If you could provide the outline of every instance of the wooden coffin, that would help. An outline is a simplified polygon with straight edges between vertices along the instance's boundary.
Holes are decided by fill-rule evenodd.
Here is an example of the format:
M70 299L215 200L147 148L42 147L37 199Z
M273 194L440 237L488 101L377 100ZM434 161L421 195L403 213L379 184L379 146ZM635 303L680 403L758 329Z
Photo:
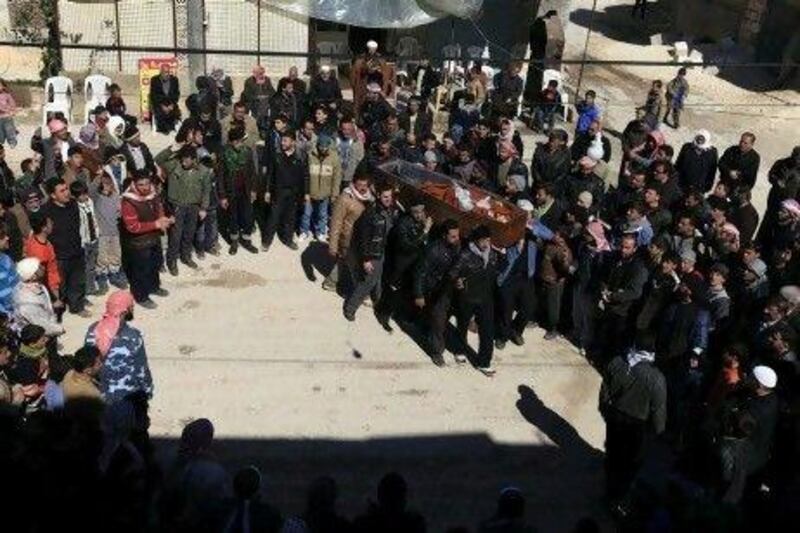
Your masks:
M422 167L402 160L397 160L379 165L376 180L394 183L399 191L399 202L406 207L416 202L422 202L435 223L440 223L447 219L456 219L463 233L466 237L475 227L484 224L490 228L494 245L504 247L511 246L524 236L527 214L515 205L494 194L475 186L463 183L446 175L426 170Z

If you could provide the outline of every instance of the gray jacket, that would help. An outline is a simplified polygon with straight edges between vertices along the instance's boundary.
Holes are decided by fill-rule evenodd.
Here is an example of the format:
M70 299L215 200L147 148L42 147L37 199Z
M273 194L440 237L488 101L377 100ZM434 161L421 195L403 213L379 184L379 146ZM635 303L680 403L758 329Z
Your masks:
M664 431L666 422L666 414L667 392L665 379L660 370L651 363L643 361L630 368L628 361L624 358L617 355L608 365L603 380L600 393L600 408L604 416L612 409L620 412L629 417L645 422L650 422L651 426L657 434Z

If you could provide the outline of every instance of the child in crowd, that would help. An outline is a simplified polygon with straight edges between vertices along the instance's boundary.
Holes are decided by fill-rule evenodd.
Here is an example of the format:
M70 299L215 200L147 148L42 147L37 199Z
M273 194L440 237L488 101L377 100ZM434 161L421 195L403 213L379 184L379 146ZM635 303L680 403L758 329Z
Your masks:
M86 295L93 295L103 294L108 290L99 290L97 283L97 267L99 243L99 234L94 205L90 197L88 186L84 181L75 181L70 186L70 193L77 202L80 216L80 231L81 243L84 250L86 283Z
M121 253L119 229L119 222L121 214L121 201L116 181L108 172L104 171L89 185L89 192L93 202L99 236L98 241L96 276L99 294L104 294L108 289L109 283L120 289L127 288L127 281L121 269Z
M5 81L0 78L0 145L8 143L9 147L14 148L17 146L17 130L14 121L14 116L16 112L16 102Z

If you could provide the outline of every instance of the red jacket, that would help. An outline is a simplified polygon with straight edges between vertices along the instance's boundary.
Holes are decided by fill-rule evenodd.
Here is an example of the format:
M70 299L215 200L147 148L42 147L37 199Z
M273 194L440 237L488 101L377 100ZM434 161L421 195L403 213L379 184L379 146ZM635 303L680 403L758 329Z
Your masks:
M39 259L46 272L46 285L52 294L58 296L61 281L53 245L48 241L44 243L39 242L34 235L30 235L26 240L24 244L24 255L27 257L33 257Z

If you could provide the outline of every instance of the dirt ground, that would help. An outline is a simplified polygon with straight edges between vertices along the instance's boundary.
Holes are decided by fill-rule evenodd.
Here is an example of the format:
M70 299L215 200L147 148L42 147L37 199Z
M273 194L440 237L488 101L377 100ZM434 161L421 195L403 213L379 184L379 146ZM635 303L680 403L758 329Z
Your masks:
M164 441L164 451L171 449L184 424L197 417L209 417L216 425L220 453L232 467L252 463L262 466L269 498L290 514L301 510L304 487L318 474L334 474L340 482L343 510L351 514L362 510L381 474L391 469L403 472L410 481L412 505L428 514L433 532L458 524L470 525L492 513L496 493L506 485L520 486L529 497L529 516L541 531L567 531L583 515L601 516L603 424L596 410L599 375L563 341L544 342L542 329L528 329L524 348L511 345L496 354L497 377L489 380L470 368L449 363L445 369L434 367L411 337L397 328L390 336L376 323L370 309L361 308L353 325L341 318L341 298L319 288L327 266L323 246L314 243L294 253L277 243L268 254L209 257L197 272L183 268L178 278L164 277L164 286L173 293L152 312L137 308L135 323L144 333L156 387L151 410L152 434ZM690 139L695 128L708 127L723 150L746 129L757 132L763 167L755 195L756 206L763 206L767 188L764 174L774 159L785 155L797 141L798 107L759 107L768 103L800 101L796 92L753 92L699 70L690 72L693 103L738 102L747 107L696 107L685 113L684 128L666 133L675 147ZM652 78L670 79L675 69L595 68L585 69L583 87L598 90L609 130L622 131ZM614 40L598 31L590 42L593 58L668 58L666 47L637 45ZM87 326L101 315L103 302L96 298L89 321L67 316L64 349L68 354L80 346ZM569 55L580 52L586 28L571 23L567 33ZM20 121L20 146L26 148L39 112L34 110ZM155 151L167 145L168 140L143 128L144 139ZM526 163L540 138L523 129ZM27 149L8 150L7 158L16 170ZM620 157L618 140L614 137L614 162ZM569 68L573 84L577 71Z

